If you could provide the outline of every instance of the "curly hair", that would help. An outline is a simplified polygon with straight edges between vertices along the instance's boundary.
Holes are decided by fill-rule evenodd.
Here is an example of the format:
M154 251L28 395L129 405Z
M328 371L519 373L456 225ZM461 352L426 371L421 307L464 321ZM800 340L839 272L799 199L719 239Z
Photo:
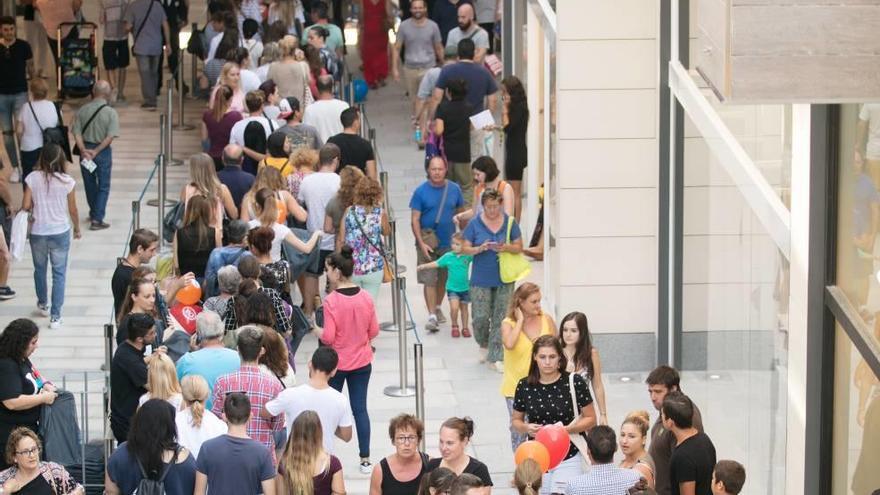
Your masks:
M340 178L340 185L337 193L340 209L344 209L350 206L354 203L355 193L357 187L359 183L365 176L362 170L352 165L347 165L339 172Z
M318 169L319 156L317 151L307 148L297 148L292 154L292 165L298 170L308 169L314 172Z
M16 427L10 434L5 447L5 459L8 465L15 465L15 457L18 444L23 438L30 438L35 442L38 449L38 453L42 451L42 442L35 432L26 427Z
M26 353L31 341L38 335L39 331L38 327L32 320L25 318L18 318L9 323L0 335L0 358L10 358L17 362L22 362L28 357Z
M367 207L376 207L382 205L383 197L383 190L380 184L377 180L370 177L363 177L358 182L355 187L354 195L352 203L356 205Z

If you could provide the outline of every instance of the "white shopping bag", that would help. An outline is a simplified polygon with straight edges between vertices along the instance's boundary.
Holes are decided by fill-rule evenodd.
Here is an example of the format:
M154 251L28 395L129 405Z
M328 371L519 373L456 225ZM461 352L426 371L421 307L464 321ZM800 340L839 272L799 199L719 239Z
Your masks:
M10 251L15 261L20 261L23 256L27 240L28 222L28 217L29 213L26 211L19 211L14 218L12 222L12 228L10 246Z

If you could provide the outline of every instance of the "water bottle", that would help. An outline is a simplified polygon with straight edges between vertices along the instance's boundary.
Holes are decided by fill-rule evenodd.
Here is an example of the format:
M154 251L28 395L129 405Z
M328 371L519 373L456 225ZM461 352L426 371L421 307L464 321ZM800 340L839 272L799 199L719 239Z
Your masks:
M422 131L420 127L417 127L414 134L414 138L417 143L420 143L422 139Z

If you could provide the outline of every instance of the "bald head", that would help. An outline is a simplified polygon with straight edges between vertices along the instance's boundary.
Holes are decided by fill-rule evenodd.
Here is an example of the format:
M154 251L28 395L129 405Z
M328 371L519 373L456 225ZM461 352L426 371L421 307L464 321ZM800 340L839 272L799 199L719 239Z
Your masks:
M94 83L93 89L93 96L96 98L101 98L108 99L111 95L111 88L109 83L105 80L99 80Z
M243 151L242 147L236 144L229 144L224 147L223 154L223 161L224 165L240 165L242 161Z
M457 19L459 28L463 31L469 30L475 18L475 12L473 7L470 3L466 3L459 6L457 12Z

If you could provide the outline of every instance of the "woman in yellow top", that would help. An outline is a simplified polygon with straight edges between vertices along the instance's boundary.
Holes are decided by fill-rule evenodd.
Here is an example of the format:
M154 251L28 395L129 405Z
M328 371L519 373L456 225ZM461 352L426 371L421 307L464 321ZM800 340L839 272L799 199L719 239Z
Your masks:
M517 288L512 296L506 317L501 326L503 350L503 373L501 393L505 398L509 414L512 414L513 400L518 382L528 375L530 365L533 342L542 335L556 335L556 329L554 319L541 309L541 290L535 283L525 282ZM518 432L511 428L511 446L514 451L526 439L526 435Z
M268 137L267 144L267 155L259 164L259 168L270 167L279 171L285 182L287 181L287 177L296 170L296 169L291 159L290 144L286 134L279 132L274 132Z

